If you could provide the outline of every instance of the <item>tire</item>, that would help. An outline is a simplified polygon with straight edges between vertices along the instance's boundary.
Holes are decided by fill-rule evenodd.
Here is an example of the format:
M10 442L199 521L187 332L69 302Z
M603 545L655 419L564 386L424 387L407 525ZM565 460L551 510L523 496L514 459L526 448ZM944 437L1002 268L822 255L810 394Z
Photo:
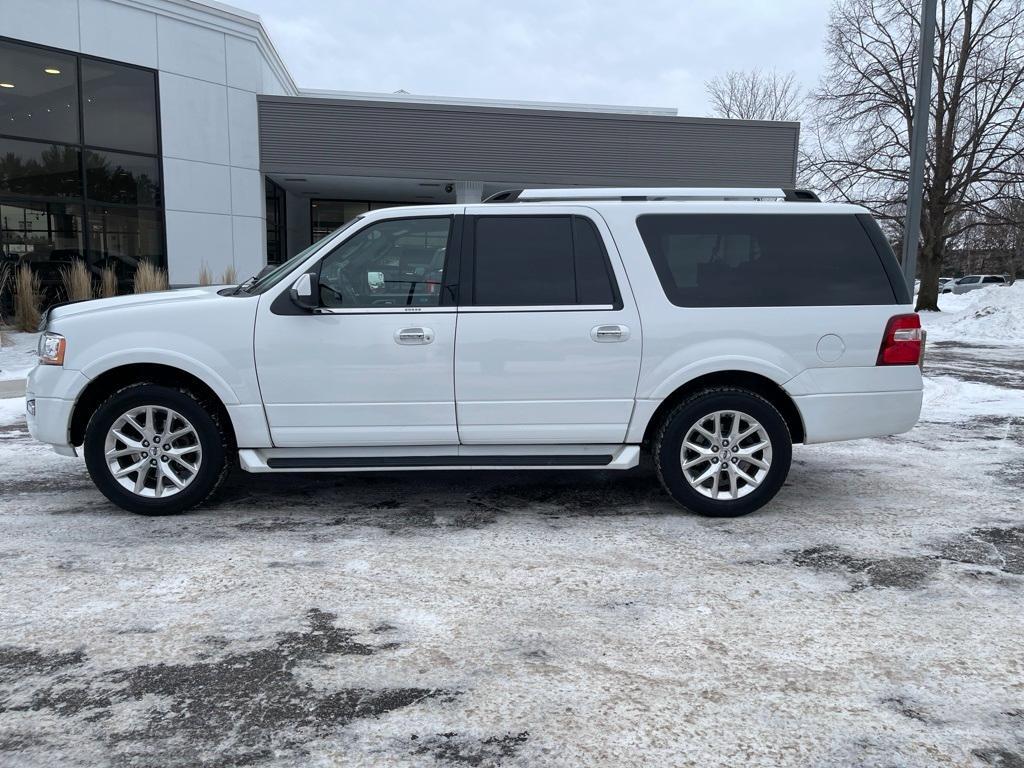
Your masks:
M186 390L149 383L137 383L119 390L101 404L91 416L86 429L83 449L87 468L95 486L114 504L130 512L151 516L177 514L202 504L216 492L228 474L230 450L229 438L218 409ZM160 442L151 441L158 431Z
M792 438L784 418L769 401L751 391L735 388L711 388L692 395L673 409L665 419L656 438L653 455L658 476L664 488L675 501L693 512L709 517L736 517L755 511L769 502L783 485L790 467L792 455ZM737 431L732 431L736 413L740 416ZM757 430L741 437L756 425ZM735 436L741 436L738 447Z

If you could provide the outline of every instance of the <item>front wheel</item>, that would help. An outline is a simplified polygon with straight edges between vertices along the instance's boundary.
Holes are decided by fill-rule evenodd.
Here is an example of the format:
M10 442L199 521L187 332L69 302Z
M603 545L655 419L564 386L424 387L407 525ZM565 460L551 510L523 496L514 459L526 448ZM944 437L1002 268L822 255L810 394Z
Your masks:
M228 449L225 431L216 410L186 391L148 383L140 383L121 389L99 406L88 422L83 446L87 468L98 489L113 503L131 512L147 515L162 515L183 512L203 502L215 492L226 477Z
M769 401L747 390L724 388L703 390L684 401L669 414L659 432L654 448L654 458L659 477L667 492L680 504L701 515L719 517L739 516L755 511L772 499L784 483L791 463L792 441L785 419Z

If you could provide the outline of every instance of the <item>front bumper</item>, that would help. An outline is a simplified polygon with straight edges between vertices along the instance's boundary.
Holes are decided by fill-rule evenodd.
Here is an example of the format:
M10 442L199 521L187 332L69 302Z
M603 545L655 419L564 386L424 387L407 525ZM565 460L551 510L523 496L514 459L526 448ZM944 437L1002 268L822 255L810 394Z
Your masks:
M26 391L26 403L33 402L34 408L27 407L27 422L30 433L35 440L52 445L57 452L66 455L77 455L70 441L70 425L76 399L89 381L80 371L69 370L56 366L37 366L28 376Z

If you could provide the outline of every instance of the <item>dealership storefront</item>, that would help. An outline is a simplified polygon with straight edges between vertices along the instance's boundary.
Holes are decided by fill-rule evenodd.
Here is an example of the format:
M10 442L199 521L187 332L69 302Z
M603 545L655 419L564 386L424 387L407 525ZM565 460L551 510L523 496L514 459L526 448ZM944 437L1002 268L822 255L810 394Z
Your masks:
M0 209L0 259L9 264L29 263L49 281L69 261L83 257L94 271L111 266L126 285L141 259L167 266L173 285L195 284L203 264L216 274L232 266L243 276L294 254L357 214L381 206L476 201L504 188L556 185L790 186L794 184L798 124L683 118L670 109L601 107L314 91L297 88L256 15L218 3L189 0L0 0Z
M165 259L156 75L152 70L0 40L0 88L5 93L0 108L0 220L5 263L31 263L47 286L55 282L60 268L83 255L94 270L110 265L125 284L130 278L127 266L145 258L162 264Z

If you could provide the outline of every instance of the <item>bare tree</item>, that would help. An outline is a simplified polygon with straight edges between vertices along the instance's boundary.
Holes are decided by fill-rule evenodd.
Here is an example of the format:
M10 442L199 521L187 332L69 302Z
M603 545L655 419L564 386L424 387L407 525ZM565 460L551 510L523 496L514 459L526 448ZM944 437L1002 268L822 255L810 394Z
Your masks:
M916 308L936 310L939 273L947 243L973 227L984 225L1022 176L1020 159L1024 138L1024 0L939 0L937 22L929 144L926 162L919 265L921 285ZM815 122L805 146L804 167L813 174L814 185L829 194L868 205L878 217L897 221L905 213L920 27L918 0L836 0L830 19L826 46L828 69L817 91L810 95Z
M800 119L802 108L802 94L793 72L780 74L774 70L766 71L756 69L749 71L731 71L712 79L704 85L715 114L720 117L736 119L796 121Z
M993 247L1005 255L1005 265L1011 281L1015 281L1018 275L1024 267L1024 196L1017 196L1002 202L997 209L997 216L994 223L990 228L990 239Z

